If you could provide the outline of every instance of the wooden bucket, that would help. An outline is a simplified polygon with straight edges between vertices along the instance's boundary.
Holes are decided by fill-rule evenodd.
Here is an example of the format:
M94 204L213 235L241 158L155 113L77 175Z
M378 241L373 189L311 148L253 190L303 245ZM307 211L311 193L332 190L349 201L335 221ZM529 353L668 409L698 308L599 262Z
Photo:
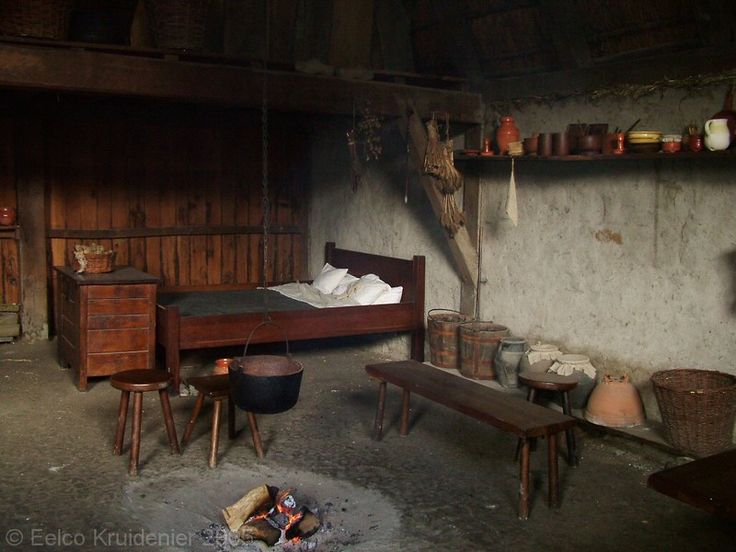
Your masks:
M459 365L458 347L459 343L459 328L461 324L471 321L471 317L454 310L446 309L432 309L428 312L427 323L430 351L430 360L433 365L444 368L458 369Z
M460 326L460 371L464 376L475 379L485 379L489 380L494 378L494 359L501 339L509 335L509 331L507 327L491 322L468 322Z

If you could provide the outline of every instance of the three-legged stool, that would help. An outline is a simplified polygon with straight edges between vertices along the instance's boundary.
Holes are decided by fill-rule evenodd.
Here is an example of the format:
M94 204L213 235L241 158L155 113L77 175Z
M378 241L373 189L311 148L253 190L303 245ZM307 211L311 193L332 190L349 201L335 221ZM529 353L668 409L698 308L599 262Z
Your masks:
M184 447L189 441L195 424L206 398L214 399L209 460L209 467L214 468L217 464L217 456L219 441L220 420L223 400L227 399L228 409L228 435L231 440L236 436L235 425L235 412L234 403L230 398L229 378L227 374L193 377L188 379L187 383L198 391L198 396L191 416L181 441L181 446ZM263 457L262 444L254 413L247 412L248 422L256 452L259 458Z
M529 390L527 400L531 402L537 403L539 398L538 391L551 391L561 393L563 413L572 417L569 391L575 388L578 383L577 379L571 376L564 376L549 372L535 373L527 371L519 374L518 379L520 384L527 386ZM576 452L576 446L574 432L574 428L570 428L565 431L568 456L567 460L569 465L576 466L578 462ZM518 456L520 444L517 448L517 458Z
M121 395L118 412L118 418L116 435L113 453L117 455L121 454L126 424L130 393L132 392L134 397L134 404L131 434L131 447L128 474L133 476L137 475L140 447L140 434L142 414L142 397L144 392L158 391L160 399L170 447L172 453L180 454L168 393L171 376L164 371L153 369L138 369L120 372L112 375L110 381L112 386L121 391Z

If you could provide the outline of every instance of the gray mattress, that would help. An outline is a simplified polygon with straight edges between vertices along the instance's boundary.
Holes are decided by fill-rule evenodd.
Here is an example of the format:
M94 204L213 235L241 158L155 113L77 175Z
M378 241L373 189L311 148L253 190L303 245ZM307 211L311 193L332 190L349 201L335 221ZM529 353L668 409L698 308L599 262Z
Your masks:
M250 289L246 290L210 291L176 292L159 293L157 299L158 303L167 307L178 306L182 317L217 315L282 311L311 310L316 308L309 304L286 297L275 291L263 289Z

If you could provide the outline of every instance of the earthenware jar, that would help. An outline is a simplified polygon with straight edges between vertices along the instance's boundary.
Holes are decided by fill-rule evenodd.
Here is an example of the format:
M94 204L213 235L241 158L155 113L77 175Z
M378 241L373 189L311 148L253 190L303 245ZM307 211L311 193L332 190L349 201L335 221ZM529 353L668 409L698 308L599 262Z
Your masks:
M605 375L600 383L595 388L589 398L585 414L586 419L596 424L611 427L633 427L643 424L645 420L642 402L637 389L629 380L628 374L621 377L616 377L609 375Z
M576 409L580 409L584 408L590 394L595 386L596 378L596 369L591 363L589 357L579 354L563 354L558 357L553 365L549 369L549 371L561 375L575 377L578 381L577 387L570 392L570 397L572 408Z
M507 337L502 338L496 353L495 362L495 373L499 383L504 387L509 388L514 388L518 387L518 376L520 360L524 356L527 349L527 343L525 339L517 337Z
M718 151L727 149L730 144L730 133L727 124L727 119L709 119L704 126L705 135L704 142L706 147L712 151Z
M496 143L500 154L503 155L508 153L508 144L511 142L520 142L520 131L516 126L513 118L509 116L501 117L501 123L496 133Z
M562 353L555 345L542 343L538 342L530 347L522 357L520 363L520 371L545 372Z

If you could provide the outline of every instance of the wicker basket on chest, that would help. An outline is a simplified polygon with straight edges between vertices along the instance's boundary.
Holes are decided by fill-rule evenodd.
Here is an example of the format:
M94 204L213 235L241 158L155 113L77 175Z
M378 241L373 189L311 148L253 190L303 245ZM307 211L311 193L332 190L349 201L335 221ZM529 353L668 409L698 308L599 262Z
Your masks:
M74 248L74 255L73 268L78 273L104 273L113 271L115 252L97 244L85 245L77 244Z

